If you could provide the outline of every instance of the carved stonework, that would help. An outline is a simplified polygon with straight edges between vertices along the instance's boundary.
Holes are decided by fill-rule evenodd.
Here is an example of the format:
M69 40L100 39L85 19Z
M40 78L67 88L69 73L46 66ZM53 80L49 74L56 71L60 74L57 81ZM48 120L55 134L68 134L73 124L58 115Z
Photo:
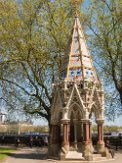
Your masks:
M103 122L104 116L104 95L102 83L101 83L96 74L96 71L93 65L91 56L87 46L84 34L78 17L76 15L71 37L72 37L70 44L70 49L69 53L65 54L64 58L62 60L62 64L61 73L60 79L56 81L53 85L53 99L51 111L51 124L56 126L52 135L52 148L56 147L56 150L53 149L52 151L56 151L58 149L57 153L61 158L65 159L66 155L70 150L72 148L76 150L80 150L80 152L84 154L84 157L88 160L93 160L93 148L91 140L91 127L90 118L94 112L97 122L98 126L98 146L104 150L104 143L100 145L100 142L103 142ZM56 136L57 132L59 134L57 125L60 125L60 131L59 140ZM58 141L61 140L61 142Z

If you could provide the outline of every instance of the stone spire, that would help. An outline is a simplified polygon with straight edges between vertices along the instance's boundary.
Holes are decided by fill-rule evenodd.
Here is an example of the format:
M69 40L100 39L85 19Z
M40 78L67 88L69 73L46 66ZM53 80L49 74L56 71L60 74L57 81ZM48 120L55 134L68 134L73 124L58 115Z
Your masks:
M96 71L94 67L92 62L92 58L89 51L86 41L84 33L78 17L78 5L80 1L75 0L75 9L76 13L75 17L74 24L71 36L71 41L68 49L69 49L62 61L62 68L61 75L62 73L62 78L67 80L68 81L79 80L77 81L81 80L83 81L84 80L96 81L98 80L97 78Z

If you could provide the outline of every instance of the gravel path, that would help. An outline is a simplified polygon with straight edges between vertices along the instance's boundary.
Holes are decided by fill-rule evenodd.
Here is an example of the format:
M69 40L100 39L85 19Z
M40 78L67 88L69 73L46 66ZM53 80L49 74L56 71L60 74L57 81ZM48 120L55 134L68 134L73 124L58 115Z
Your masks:
M49 163L53 162L60 163L68 163L70 162L74 163L83 162L81 161L61 161L49 159L46 158L47 149L45 148L34 148L22 147L24 148L20 148L16 151L3 162L4 163ZM99 162L114 163L122 163L122 151L118 151L116 154L115 159L108 160L104 161L92 161L92 163ZM82 161L85 163L86 163L86 161Z

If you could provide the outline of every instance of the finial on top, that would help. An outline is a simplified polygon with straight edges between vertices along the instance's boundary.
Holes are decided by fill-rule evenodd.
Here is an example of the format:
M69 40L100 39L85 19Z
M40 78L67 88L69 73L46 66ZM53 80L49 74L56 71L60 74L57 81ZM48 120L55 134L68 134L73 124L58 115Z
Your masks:
M79 8L78 10L80 3L83 1L81 0L74 0L75 6L75 13L77 17L78 15L78 14Z

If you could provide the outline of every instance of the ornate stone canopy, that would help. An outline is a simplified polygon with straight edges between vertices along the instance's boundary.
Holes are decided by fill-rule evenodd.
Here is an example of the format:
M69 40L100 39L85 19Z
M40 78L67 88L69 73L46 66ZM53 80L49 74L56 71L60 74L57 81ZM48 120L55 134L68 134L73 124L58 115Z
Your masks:
M62 60L61 75L59 79L53 85L53 91L54 93L51 111L51 123L52 127L51 132L51 138L49 151L51 156L59 154L61 158L66 159L68 152L72 149L78 150L82 153L84 157L89 157L89 160L92 160L93 152L91 133L91 117L94 113L96 120L97 125L98 123L98 144L99 148L98 151L102 151L104 148L103 133L104 111L104 93L102 84L97 75L93 63L86 41L85 36L78 17L77 12L76 13L73 28L71 36L71 41L69 45L68 51ZM89 149L89 152L86 152L86 149Z

